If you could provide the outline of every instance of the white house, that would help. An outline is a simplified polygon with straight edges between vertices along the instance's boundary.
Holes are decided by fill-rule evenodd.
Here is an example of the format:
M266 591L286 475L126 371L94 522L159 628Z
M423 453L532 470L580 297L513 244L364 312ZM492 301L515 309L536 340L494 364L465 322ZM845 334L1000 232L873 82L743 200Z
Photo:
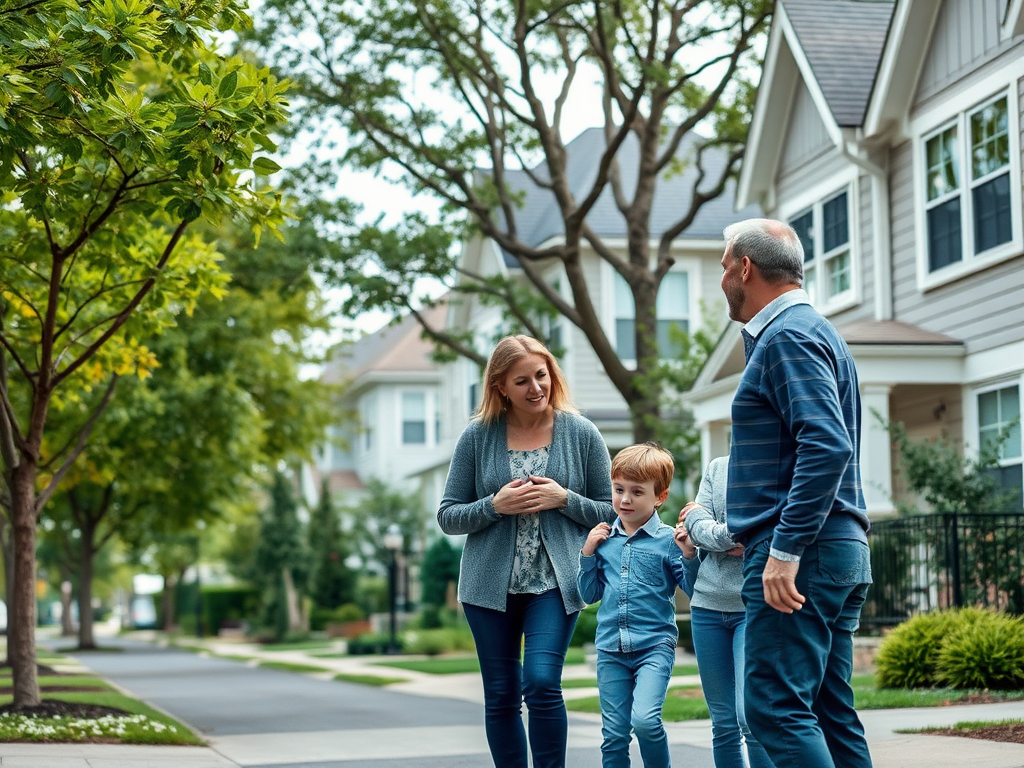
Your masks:
M321 380L341 387L338 424L329 429L331 441L320 453L314 465L306 467L303 475L304 495L308 500L317 498L322 479L327 477L332 493L359 494L370 479L379 477L396 490L413 491L419 487L413 475L434 462L443 441L443 429L440 418L441 370L431 359L432 345L422 339L420 325L410 316L343 347L325 368ZM430 322L442 323L446 309L441 305L424 313Z
M804 243L807 288L816 307L842 332L857 362L865 411L861 460L869 513L891 512L893 499L904 496L887 434L870 412L904 423L913 438L950 435L972 453L1020 416L1024 376L1024 237L1022 233L1021 112L1024 87L1024 4L1022 0L782 0L777 4L736 204L759 204L769 216L790 222ZM743 366L742 346L736 326L728 329L688 398L702 428L704 461L728 451L731 400ZM1001 480L1006 487L1022 491L1022 444L1019 424L1002 450Z

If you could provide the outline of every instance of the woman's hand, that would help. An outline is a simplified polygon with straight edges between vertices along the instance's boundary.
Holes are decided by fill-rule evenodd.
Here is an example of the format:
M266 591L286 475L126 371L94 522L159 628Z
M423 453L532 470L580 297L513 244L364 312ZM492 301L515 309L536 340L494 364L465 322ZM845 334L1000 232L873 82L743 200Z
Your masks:
M582 554L587 557L592 556L596 550L610 535L611 529L609 524L601 522L591 530L582 548Z
M554 480L549 478L530 475L529 482L533 484L526 495L528 502L539 506L535 511L551 509L559 509L566 506L568 495L567 490Z
M494 496L492 504L497 514L506 515L527 514L531 513L523 499L523 494L528 482L521 479L515 479L500 489Z
M684 523L687 516L691 509L701 506L696 501L691 501L686 504L680 511L678 517L678 523L680 524Z

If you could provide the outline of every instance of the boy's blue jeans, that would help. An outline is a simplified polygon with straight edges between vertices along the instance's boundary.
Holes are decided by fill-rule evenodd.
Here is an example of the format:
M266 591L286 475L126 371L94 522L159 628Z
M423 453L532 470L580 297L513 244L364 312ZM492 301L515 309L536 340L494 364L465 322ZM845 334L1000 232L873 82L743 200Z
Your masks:
M464 604L463 608L473 634L481 667L485 702L485 728L492 757L496 768L528 768L527 741L521 714L524 699L528 709L529 742L535 768L564 768L567 737L567 716L561 689L561 678L564 661L578 613L566 614L560 590L555 589L539 594L509 594L505 612Z
M770 537L749 547L745 551L742 595L746 608L745 679L745 711L750 728L777 768L871 768L872 764L863 728L855 710L850 680L853 666L853 638L871 579L868 545L854 540L830 540L813 543L802 554L795 587L807 599L800 610L786 615L765 603L761 578L771 547Z
M598 650L597 671L602 719L602 768L630 768L629 748L631 729L635 732L645 768L669 768L670 760L668 742L661 715L675 659L675 646L673 642L662 642L650 648L628 653Z
M763 747L753 738L747 725L743 707L745 620L745 612L725 612L693 607L690 614L693 641L705 699L711 715L713 739L713 754L716 768L746 768L743 746L745 740L750 768L774 768Z

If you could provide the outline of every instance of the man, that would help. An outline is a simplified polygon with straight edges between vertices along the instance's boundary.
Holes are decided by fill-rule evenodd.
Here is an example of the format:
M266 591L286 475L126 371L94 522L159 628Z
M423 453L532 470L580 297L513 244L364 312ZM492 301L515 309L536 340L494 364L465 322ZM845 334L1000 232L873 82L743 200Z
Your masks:
M728 478L728 527L734 539L745 546L742 594L747 614L745 708L750 728L778 768L868 768L872 765L862 725L855 711L851 686L853 638L871 577L866 532L868 528L859 467L861 407L855 363L842 337L811 305L803 289L803 249L795 232L783 222L755 218L726 228L722 285L732 319L741 322L747 364L732 405L732 441Z

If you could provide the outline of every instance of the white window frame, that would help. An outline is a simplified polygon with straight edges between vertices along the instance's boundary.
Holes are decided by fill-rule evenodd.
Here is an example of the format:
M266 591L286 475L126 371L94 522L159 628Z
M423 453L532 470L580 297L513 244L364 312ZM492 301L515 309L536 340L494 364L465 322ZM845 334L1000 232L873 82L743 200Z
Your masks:
M982 386L970 388L967 400L967 421L966 425L973 440L968 441L970 455L976 458L981 454L981 428L979 400L982 395L1016 386L1018 390L1018 408L1024 417L1024 374L1011 378L1005 378L987 383ZM1000 459L999 466L1004 467L1018 465L1024 466L1024 434L1022 434L1021 456L1004 459ZM1021 475L1024 476L1024 468Z
M917 247L917 271L918 289L925 291L944 285L1019 255L1024 249L1024 240L1022 236L1021 187L1020 108L1016 82L1024 75L1024 64L1019 59L1010 66L994 72L909 121L909 131L913 138L913 185L915 197L915 231ZM972 190L978 180L971 179L970 150L970 116L986 106L1006 97L1008 115L1011 234L1010 240L980 253L974 252L974 218ZM957 125L959 144L962 260L934 271L929 270L927 212L927 141L953 125ZM973 96L984 92L984 98L978 99Z
M688 330L691 334L701 327L700 306L702 277L700 257L676 255L670 272L684 273L687 278L688 310L687 316L672 319L686 319ZM622 278L607 261L602 260L602 281L605 288L603 292L605 310L603 314L605 332L613 347L616 347L617 334L616 323L618 318L615 294L616 280ZM625 367L636 367L636 358L620 358Z
M408 387L398 390L398 444L404 447L415 448L428 447L436 444L435 425L436 417L432 418L436 411L433 395L428 389ZM424 404L424 442L406 442L404 433L405 417L404 403L405 395L422 395Z
M860 232L860 188L859 173L856 168L850 168L837 174L825 184L816 185L800 196L796 196L779 208L779 218L788 223L811 211L813 216L812 230L814 234L815 257L811 263L815 268L816 309L825 316L833 315L859 305L862 299L862 252ZM823 205L845 192L847 194L848 242L850 265L850 288L823 301L826 294L822 289L826 284L825 264L829 255L823 252L824 242L820 234L823 230ZM805 291L810 286L804 284Z

